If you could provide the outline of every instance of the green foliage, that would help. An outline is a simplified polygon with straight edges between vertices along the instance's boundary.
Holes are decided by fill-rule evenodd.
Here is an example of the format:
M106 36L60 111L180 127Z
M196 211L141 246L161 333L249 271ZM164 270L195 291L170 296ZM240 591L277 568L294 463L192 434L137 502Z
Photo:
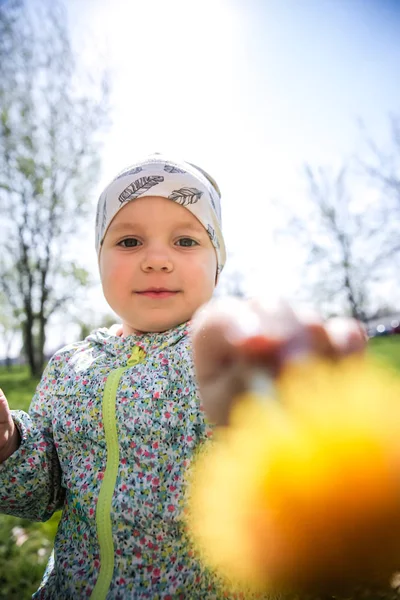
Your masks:
M22 519L0 514L0 600L27 600L31 598L32 594L38 587L42 578L45 566L51 551L61 513L58 513L45 523L35 523ZM0 369L0 386L6 394L11 408L27 411L39 379L30 377L27 367L23 366L15 366L8 370Z
M39 378L32 378L30 375L26 366L13 366L8 370L1 369L0 374L0 386L6 395L11 408L27 411L29 406L37 384L39 382Z
M26 179L30 179L34 177L36 171L36 167L35 162L32 158L28 158L21 155L16 158L16 166L19 171ZM29 136L24 135L24 141Z
M59 520L59 514L55 514L47 523L33 523L29 521L0 514L0 600L22 600L31 598L33 592L37 589L43 575L44 569L52 549L53 543Z
M400 335L394 335L392 336L384 336L371 339L369 343L369 350L372 355L387 362L400 371Z

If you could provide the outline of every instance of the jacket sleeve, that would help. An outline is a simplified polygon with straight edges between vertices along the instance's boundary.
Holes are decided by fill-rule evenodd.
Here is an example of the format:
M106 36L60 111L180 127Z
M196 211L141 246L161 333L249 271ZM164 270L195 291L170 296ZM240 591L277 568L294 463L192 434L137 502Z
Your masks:
M50 518L54 512L62 508L65 495L61 482L61 469L53 439L52 426L52 392L57 376L52 359L45 370L31 403L29 414L18 410L12 411L13 420L18 428L21 436L21 443L19 448L5 461L0 466L0 512L15 516L37 521L44 521Z

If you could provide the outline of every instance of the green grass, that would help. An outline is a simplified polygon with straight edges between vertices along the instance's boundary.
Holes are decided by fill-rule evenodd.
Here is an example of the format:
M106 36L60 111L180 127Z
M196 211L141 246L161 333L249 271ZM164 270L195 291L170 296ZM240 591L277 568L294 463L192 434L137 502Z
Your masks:
M39 585L47 560L51 550L60 514L58 513L51 518L47 523L32 523L28 521L0 514L0 600L28 600ZM10 370L0 369L0 386L5 393L12 408L27 410L38 381L30 378L26 367L14 367ZM369 353L382 359L386 360L400 371L400 336L375 338L369 342ZM25 533L28 538L19 537L20 546L16 543L18 536ZM22 531L14 529L19 527Z
M30 377L27 367L23 366L12 366L9 370L2 368L0 371L0 386L6 395L11 408L15 409L28 410L29 406L37 384L39 382L39 378L35 379Z
M22 519L0 514L0 600L28 600L39 586L53 543L58 524L60 513L56 513L47 523L35 523ZM16 366L9 369L0 369L0 386L6 395L12 409L28 410L38 379L31 378L26 367Z
M398 370L400 371L400 335L396 335L392 336L385 336L373 338L369 342L369 349L370 353L378 358L386 361L392 365Z

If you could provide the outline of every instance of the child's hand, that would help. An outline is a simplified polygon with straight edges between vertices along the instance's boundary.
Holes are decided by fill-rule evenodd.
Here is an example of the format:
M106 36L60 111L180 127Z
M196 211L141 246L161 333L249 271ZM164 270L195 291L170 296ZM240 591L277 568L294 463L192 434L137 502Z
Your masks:
M218 425L227 425L234 399L248 388L251 375L255 368L261 368L273 376L277 374L285 361L309 354L335 359L346 354L363 351L366 345L366 336L360 324L352 319L334 318L324 324L315 316L296 314L289 306L282 302L270 306L254 301L243 301L233 297L210 302L195 315L193 322L193 341L196 372L203 406L209 419Z
M7 400L1 389L0 392L0 464L6 460L10 456L18 449L20 442L20 436L18 430L13 421Z

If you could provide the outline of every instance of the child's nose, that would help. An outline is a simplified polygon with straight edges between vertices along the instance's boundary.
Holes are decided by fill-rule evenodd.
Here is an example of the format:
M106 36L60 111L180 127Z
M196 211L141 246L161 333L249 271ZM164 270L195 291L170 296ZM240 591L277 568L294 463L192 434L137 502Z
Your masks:
M142 269L147 272L150 271L160 271L169 272L173 270L173 265L171 257L169 252L163 248L156 247L152 248L149 248L144 257L142 263Z

